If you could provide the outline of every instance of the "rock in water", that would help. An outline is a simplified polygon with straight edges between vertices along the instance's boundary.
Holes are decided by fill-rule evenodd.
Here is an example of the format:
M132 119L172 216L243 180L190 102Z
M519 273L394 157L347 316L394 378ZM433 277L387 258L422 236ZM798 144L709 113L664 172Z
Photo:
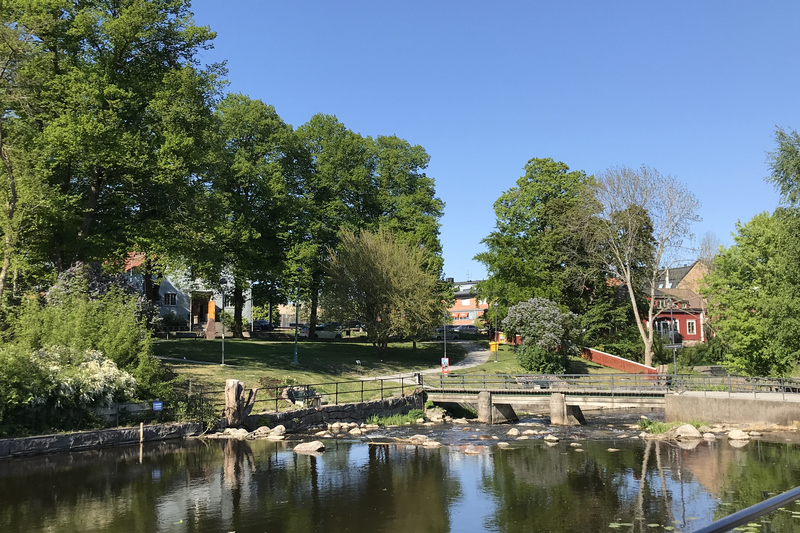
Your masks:
M325 451L325 446L322 442L318 441L311 441L299 444L294 448L293 452L300 454L313 454Z
M697 428L689 424L685 424L674 429L674 437L677 439L684 439L688 440L693 439L701 439L702 435Z
M739 429L735 429L727 434L728 439L733 440L749 440L751 435Z
M516 436L520 435L520 431L514 427L507 432L507 435L512 436Z

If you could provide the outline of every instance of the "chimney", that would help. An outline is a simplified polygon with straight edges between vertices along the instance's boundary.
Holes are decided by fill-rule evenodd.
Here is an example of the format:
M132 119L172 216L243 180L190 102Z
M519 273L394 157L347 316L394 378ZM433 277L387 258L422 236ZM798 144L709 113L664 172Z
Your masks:
M454 279L455 278L449 277L444 280L449 283L454 283Z

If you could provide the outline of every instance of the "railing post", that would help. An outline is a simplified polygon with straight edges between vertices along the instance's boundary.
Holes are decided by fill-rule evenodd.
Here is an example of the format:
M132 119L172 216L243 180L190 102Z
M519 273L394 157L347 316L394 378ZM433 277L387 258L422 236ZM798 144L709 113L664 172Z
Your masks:
M280 389L281 388L277 387L275 389L275 409L276 413L278 412L279 408L278 406L280 393Z
M361 401L363 404L364 398L364 381L361 381Z
M383 400L383 379L380 379L380 399Z
M728 386L729 400L731 396L731 376L732 375L728 374Z
M404 396L404 389L403 382L403 378L401 375L401 396Z
M781 387L782 393L782 398L784 402L785 400L785 383L784 378L781 377L780 380Z
M611 374L611 395L613 398L614 394L614 374Z
M335 387L335 405L338 405L338 382L336 382Z

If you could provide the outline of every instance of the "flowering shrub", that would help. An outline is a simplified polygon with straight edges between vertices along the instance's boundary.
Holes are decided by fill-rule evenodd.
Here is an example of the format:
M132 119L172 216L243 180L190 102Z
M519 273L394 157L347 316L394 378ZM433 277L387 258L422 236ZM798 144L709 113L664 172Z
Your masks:
M71 406L84 408L109 405L115 401L122 401L132 398L136 392L136 381L130 373L118 369L115 363L104 357L99 351L93 350L79 351L68 347L55 346L37 350L30 358L46 386L34 391L31 400L32 406L49 404L59 407Z
M575 341L577 337L577 316L572 313L561 311L555 302L542 298L533 298L527 301L519 303L509 308L508 313L502 324L506 332L512 336L519 335L524 339L517 351L517 357L521 366L528 371L547 373L565 373L567 363L566 355L579 353L579 348Z

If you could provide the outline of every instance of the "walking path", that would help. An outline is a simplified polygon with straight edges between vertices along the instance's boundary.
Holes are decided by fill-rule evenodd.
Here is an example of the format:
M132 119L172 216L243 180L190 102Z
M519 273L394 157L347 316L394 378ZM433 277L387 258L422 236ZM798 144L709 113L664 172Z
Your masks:
M450 372L454 372L481 365L487 362L490 358L492 353L490 350L482 348L476 342L468 341L450 341L456 342L466 350L466 357L460 362L456 364L450 365ZM399 377L407 378L417 373L422 374L436 374L441 373L441 368L432 368L426 370L381 376L365 377L359 378L364 381L379 380L393 380L401 378Z

